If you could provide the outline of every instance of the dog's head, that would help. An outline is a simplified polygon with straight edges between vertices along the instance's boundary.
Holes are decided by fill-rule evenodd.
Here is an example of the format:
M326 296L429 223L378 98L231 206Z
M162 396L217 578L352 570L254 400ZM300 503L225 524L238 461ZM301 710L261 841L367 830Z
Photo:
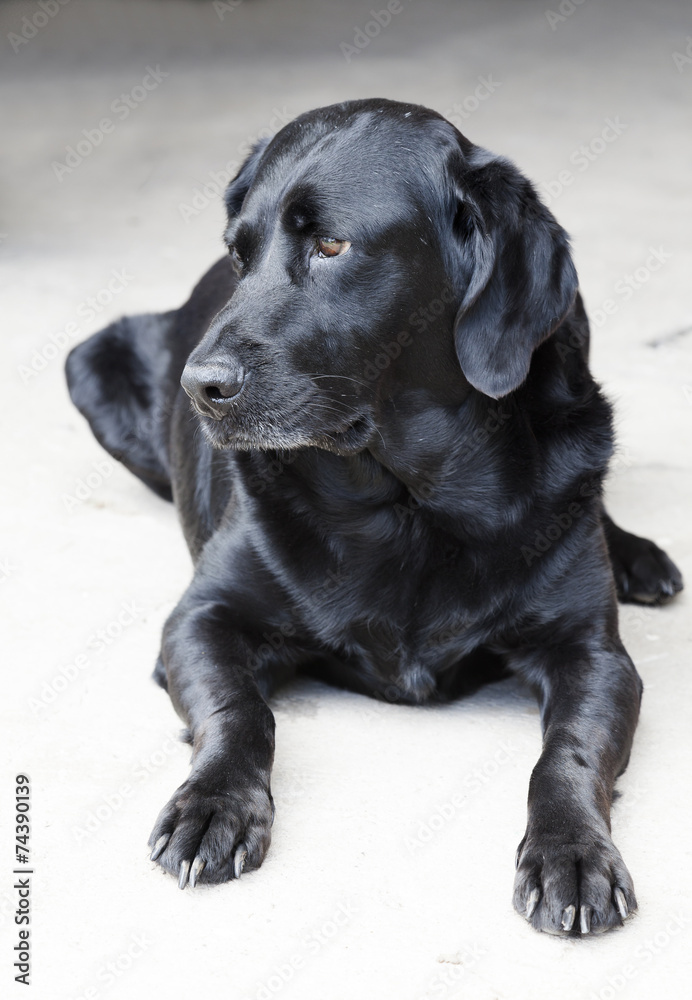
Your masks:
M343 454L362 450L407 414L433 407L458 407L475 391L497 399L514 391L527 378L533 350L553 332L571 308L578 286L566 235L512 163L473 145L440 115L419 106L370 99L331 106L302 115L253 151L225 193L229 220L225 238L239 279L236 289L188 360L181 382L201 416L207 438L219 447L288 449L313 445Z

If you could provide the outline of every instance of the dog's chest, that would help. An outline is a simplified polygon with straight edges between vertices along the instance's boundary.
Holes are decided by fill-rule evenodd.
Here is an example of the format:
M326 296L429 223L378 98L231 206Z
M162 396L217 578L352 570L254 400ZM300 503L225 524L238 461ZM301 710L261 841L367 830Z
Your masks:
M327 551L322 552L324 572L322 582L310 592L304 624L316 640L347 661L350 667L372 680L378 679L401 700L423 701L435 690L438 674L476 647L485 633L485 609L478 581L462 546L446 533L422 530L419 524L414 532L403 526L395 536L378 540L372 531L355 532L342 544L338 561Z
M347 478L338 479L339 467L330 467L329 491L314 473L308 490L294 468L290 491L286 485L286 471L244 505L248 532L258 539L264 571L271 575L286 596L288 617L298 618L301 645L328 651L351 669L401 690L402 696L421 701L434 690L437 675L476 647L488 635L489 593L498 594L491 577L450 527L416 505L401 501L401 490L393 497L372 492L364 498Z

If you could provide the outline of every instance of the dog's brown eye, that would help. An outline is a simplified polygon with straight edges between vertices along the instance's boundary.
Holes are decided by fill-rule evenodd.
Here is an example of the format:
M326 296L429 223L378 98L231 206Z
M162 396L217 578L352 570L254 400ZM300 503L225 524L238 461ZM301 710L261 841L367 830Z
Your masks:
M243 267L243 261L238 251L235 246L229 246L229 254L231 258L232 264L236 272L240 272Z
M320 238L317 240L318 256L323 257L332 257L341 255L347 252L351 245L349 241L332 238Z

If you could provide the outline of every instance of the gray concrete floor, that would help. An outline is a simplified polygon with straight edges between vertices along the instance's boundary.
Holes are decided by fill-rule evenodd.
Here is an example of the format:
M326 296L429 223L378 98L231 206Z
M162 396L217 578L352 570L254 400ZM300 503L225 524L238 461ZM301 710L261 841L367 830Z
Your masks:
M212 3L69 0L24 43L13 40L41 9L37 3L5 3L0 10L3 201L0 219L3 311L1 596L4 608L2 720L7 748L1 793L9 803L14 773L26 770L33 780L33 991L34 1000L210 996L239 1000L463 997L467 1000L579 1000L689 996L692 913L690 849L690 598L658 611L622 608L622 634L647 684L641 724L613 818L614 835L635 879L642 912L621 932L584 942L537 936L510 908L514 850L523 831L528 777L541 745L536 707L528 694L511 682L439 711L384 706L314 684L295 685L277 699L276 834L264 868L236 884L183 894L147 860L146 839L159 808L187 774L188 749L174 741L180 725L165 695L149 681L163 620L189 581L190 563L172 510L104 455L67 399L61 364L68 347L121 313L174 307L219 253L222 211L212 183L252 137L305 109L349 97L378 95L423 103L461 119L469 138L511 157L540 185L572 238L586 303L596 321L593 368L617 407L619 450L610 485L611 510L624 525L667 547L692 581L692 310L689 299L692 28L690 3L595 0L562 5L564 19L550 24L545 1L402 2L400 13L350 62L340 48L371 20L370 3L246 0L220 17ZM0 956L9 996L26 995L10 979L14 939L11 848L4 847L0 882ZM106 116L116 123L69 174L54 167ZM109 109L158 66L164 77L127 115ZM627 125L611 143L598 141L609 118ZM479 77L495 80L491 96L473 103ZM646 269L652 247L664 254L660 268ZM3 845L12 843L3 807ZM442 808L459 792L463 808ZM115 270L121 290L108 291Z

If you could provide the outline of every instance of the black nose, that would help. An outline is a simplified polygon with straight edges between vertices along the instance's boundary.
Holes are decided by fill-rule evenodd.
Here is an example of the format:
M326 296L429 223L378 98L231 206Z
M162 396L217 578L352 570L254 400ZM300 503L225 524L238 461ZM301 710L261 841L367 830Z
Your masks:
M181 378L181 385L192 401L198 411L204 415L219 419L228 413L236 398L242 390L248 374L241 365L206 363L197 364L193 363L186 365Z

